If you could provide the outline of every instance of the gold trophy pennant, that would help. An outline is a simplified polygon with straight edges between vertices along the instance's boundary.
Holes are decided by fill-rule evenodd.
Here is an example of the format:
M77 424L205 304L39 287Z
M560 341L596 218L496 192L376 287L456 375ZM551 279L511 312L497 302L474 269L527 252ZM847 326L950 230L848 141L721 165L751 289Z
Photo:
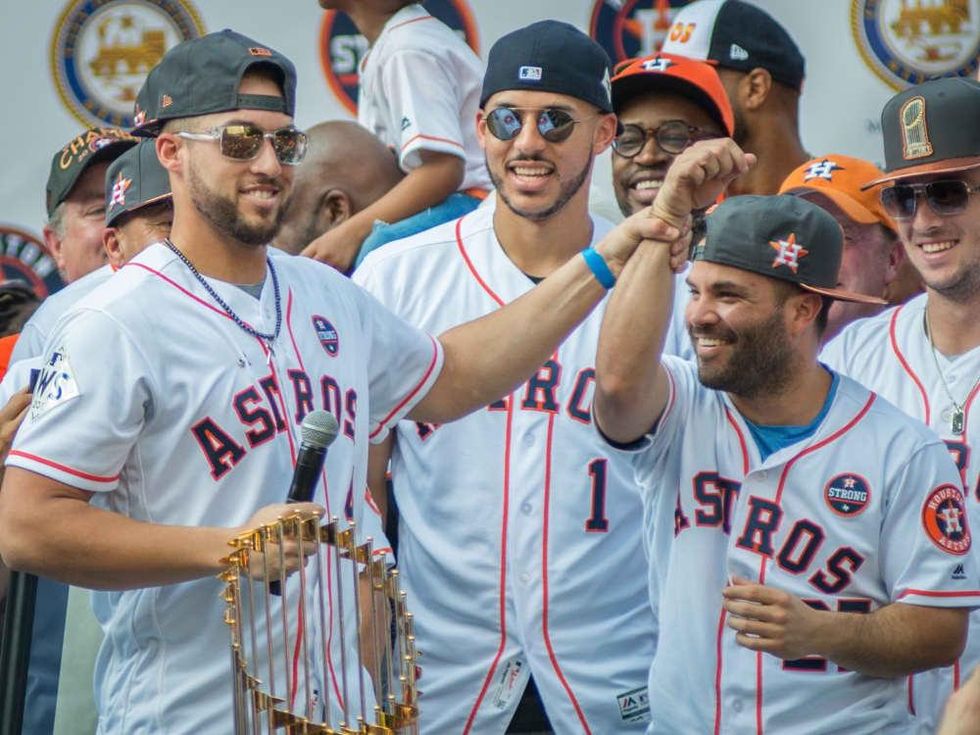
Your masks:
M412 735L418 732L416 669L419 654L416 650L412 618L395 569L389 569L384 557L375 556L371 540L356 544L354 523L342 529L336 517L322 527L316 514L296 512L235 537L220 579L224 582L225 620L231 635L235 733L239 735L285 732L289 735Z

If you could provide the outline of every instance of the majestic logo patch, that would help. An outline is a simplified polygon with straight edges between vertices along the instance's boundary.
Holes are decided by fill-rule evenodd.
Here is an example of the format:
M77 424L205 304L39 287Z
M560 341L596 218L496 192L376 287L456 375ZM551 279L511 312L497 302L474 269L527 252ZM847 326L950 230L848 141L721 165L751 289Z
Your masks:
M669 34L676 41L688 38L695 25L675 26L673 19L681 8L691 0L594 0L588 34L606 50L614 65L626 59L649 56L659 52Z
M807 167L804 177L804 181L809 181L815 178L819 178L829 181L833 180L833 172L837 170L845 170L845 168L830 160L825 159L814 163Z
M859 515L868 507L871 497L871 490L868 482L862 477L853 473L844 473L836 476L828 482L824 489L824 498L828 505L836 514L847 517L853 517Z
M807 255L810 252L795 240L795 233L791 233L785 240L770 241L769 243L772 248L778 251L777 255L772 264L772 268L776 268L782 265L786 266L795 273L798 271L799 264L799 260Z
M949 553L957 555L965 555L971 549L971 535L968 524L965 502L961 490L952 484L936 487L928 496L923 506L922 515L923 526L930 539L939 548Z
M359 86L359 71L361 62L366 55L369 45L365 37L361 35L347 15L329 9L323 13L319 39L319 55L322 69L328 85L334 96L351 114L356 115ZM474 17L466 0L426 0L423 5L429 13L458 33L476 53L480 54L478 31Z
M56 23L50 46L51 72L60 97L70 112L85 125L100 124L125 127L134 126L133 111L135 97L147 74L169 49L181 42L201 35L206 31L199 15L189 0L69 0Z
M65 284L61 277L54 260L48 253L41 239L25 230L6 225L0 225L0 268L4 279L20 280L31 285L36 295L41 299L61 289Z
M74 377L73 371L63 346L59 346L50 355L42 368L34 389L30 412L30 417L33 422L52 408L76 397L80 394Z
M111 196L110 207L119 206L125 206L125 196L132 183L131 179L124 178L121 171L113 185Z
M851 0L851 25L854 41L864 61L880 79L897 91L936 77L959 75L975 78L980 60L980 0L861 0Z
M650 722L650 713L649 700L646 687L641 687L617 695L617 701L622 721L629 723Z
M329 356L334 357L338 355L339 351L339 335L331 322L322 316L314 315L312 318L312 324L319 340L324 349Z
M930 140L926 123L926 103L924 97L916 96L907 100L900 109L899 114L903 146L903 159L910 160L927 157L933 154L933 147Z
M542 81L543 72L542 68L537 66L520 66L518 73L518 78L522 81Z

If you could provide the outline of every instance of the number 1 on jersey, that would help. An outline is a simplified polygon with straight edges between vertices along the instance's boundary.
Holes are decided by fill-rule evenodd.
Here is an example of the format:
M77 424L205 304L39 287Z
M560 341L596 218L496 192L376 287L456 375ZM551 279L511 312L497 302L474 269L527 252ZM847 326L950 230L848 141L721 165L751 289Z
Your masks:
M590 532L607 532L609 524L605 514L607 466L607 458L598 458L589 463L588 472L591 478L591 513L585 524L585 531Z

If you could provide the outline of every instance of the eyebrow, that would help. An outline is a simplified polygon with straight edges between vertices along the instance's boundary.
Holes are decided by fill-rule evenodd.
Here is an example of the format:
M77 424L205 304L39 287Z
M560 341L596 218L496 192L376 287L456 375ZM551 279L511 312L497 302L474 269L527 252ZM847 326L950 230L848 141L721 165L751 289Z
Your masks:
M745 285L730 281L717 281L710 283L706 289L698 289L688 277L685 281L689 288L697 290L707 290L714 293L721 292L733 292L742 295L747 295L751 291Z
M577 111L574 107L561 103L533 106L520 105L505 99L495 102L490 111L503 107L522 110L540 110L553 109L560 110L571 113Z

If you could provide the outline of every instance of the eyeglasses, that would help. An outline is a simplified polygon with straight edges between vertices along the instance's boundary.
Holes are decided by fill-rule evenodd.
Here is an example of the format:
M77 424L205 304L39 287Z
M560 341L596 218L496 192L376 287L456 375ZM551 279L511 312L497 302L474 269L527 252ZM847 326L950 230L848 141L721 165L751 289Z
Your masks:
M695 141L720 137L688 124L681 120L671 120L663 123L658 127L652 129L633 124L622 125L620 134L612 141L612 148L619 155L625 158L632 158L640 153L650 138L654 138L661 150L672 155L680 154Z
M522 113L532 112L536 114L536 126L539 133L548 142L559 143L568 139L574 130L574 126L583 120L574 119L567 111L557 108L539 108L497 107L485 117L489 131L498 139L504 141L512 140L518 136L524 125Z
M885 210L894 218L900 220L910 219L914 216L917 208L918 197L923 194L931 210L937 215L944 216L958 214L966 208L969 195L980 192L980 187L970 187L965 181L953 179L936 181L922 184L898 184L882 190L879 198Z
M245 123L236 123L222 126L205 133L177 132L179 137L194 140L214 140L219 142L220 153L227 158L237 161L246 161L255 159L259 155L265 138L270 140L277 159L283 165L297 165L304 159L309 141L306 134L294 127L288 126L267 133L256 125Z

